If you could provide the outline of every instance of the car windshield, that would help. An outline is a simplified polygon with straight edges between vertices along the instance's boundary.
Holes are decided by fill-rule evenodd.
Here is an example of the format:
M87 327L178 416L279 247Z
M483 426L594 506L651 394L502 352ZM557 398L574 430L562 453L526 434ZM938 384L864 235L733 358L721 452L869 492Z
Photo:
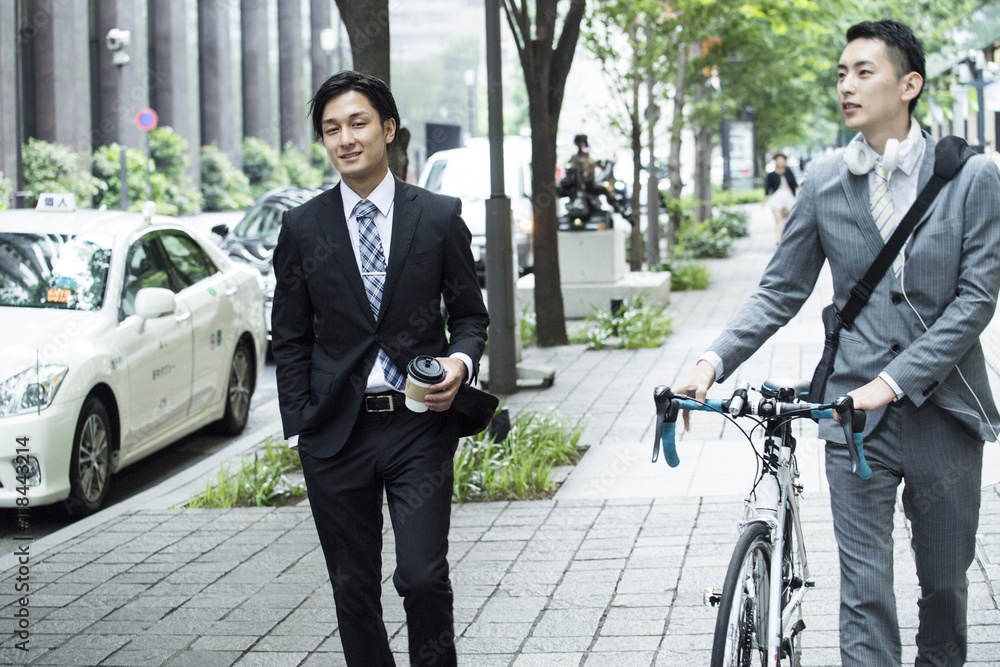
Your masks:
M21 307L52 308L92 311L100 309L104 300L111 255L111 238L103 236L79 236L55 234L1 233L0 238L0 305Z

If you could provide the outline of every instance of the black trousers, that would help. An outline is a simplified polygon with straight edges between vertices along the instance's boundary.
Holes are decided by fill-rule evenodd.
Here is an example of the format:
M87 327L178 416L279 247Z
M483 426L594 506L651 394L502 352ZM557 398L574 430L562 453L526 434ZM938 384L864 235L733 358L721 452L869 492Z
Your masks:
M453 454L458 437L449 413L414 413L404 409L389 413L362 413L343 449L331 458L322 459L300 453L311 508L331 579L341 639L348 665L355 667L395 665L382 618L381 596L382 502L384 489L395 539L397 568L393 576L394 587L404 600L411 665L450 666L457 664L454 642L453 599L447 557L453 478Z

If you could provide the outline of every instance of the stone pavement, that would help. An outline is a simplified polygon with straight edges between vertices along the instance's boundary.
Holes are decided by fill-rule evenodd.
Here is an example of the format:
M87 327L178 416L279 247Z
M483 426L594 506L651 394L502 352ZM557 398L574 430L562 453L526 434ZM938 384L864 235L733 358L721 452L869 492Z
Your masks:
M707 665L716 613L702 604L702 590L722 582L736 533L742 499L754 476L752 452L723 420L696 414L692 428L679 442L680 468L650 463L653 386L670 383L687 370L754 285L774 246L766 211L753 206L752 237L739 241L732 258L710 262L714 281L707 291L675 294L671 306L676 331L660 349L586 352L580 345L525 352L525 359L557 368L556 383L546 390L524 390L506 399L510 411L554 409L587 422L582 442L591 446L552 500L471 504L453 507L450 557L455 594L457 647L462 665L614 665ZM176 486L126 502L28 545L26 572L19 575L11 555L0 561L0 664L227 666L343 665L329 582L308 506L274 509L170 510L178 498ZM803 663L808 666L839 665L837 619L838 569L819 443L807 426L799 439L799 459L805 491L802 507L811 574L816 583L804 603ZM969 665L997 665L1000 661L1000 446L987 445L978 558L970 570ZM730 382L809 376L819 353L818 311L829 298L829 278L823 274L818 292L793 322L750 360ZM902 512L896 516L896 578L905 659L913 664L917 586ZM399 664L405 664L406 630L401 602L392 587L393 538L387 529L383 556L385 621ZM29 652L15 649L18 619L26 619ZM1000 363L1000 344L987 344L992 365Z

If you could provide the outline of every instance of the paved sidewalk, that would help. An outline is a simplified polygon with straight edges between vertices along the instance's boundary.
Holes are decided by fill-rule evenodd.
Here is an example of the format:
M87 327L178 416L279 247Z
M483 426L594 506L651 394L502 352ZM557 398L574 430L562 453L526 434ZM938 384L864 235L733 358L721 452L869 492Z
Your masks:
M740 500L754 478L752 456L729 426L700 414L679 444L680 468L650 463L653 386L670 383L686 371L753 287L773 248L772 227L763 209L755 206L751 237L738 242L733 258L711 262L714 281L707 291L673 295L675 333L661 349L593 352L578 346L526 351L525 359L558 369L552 388L520 392L506 400L511 411L552 409L587 420L583 441L591 447L551 501L469 504L454 507L450 555L456 599L457 646L461 665L691 666L708 664L715 613L701 603L703 589L722 582L742 508ZM224 510L175 510L178 485L115 507L28 546L27 575L8 568L0 578L0 664L227 666L343 665L329 582L308 507ZM838 569L819 443L807 428L800 436L799 459L806 491L802 506L811 573L816 584L805 600L804 665L839 665L837 621ZM970 572L969 665L1000 664L1000 494L993 485L984 490L979 550ZM818 292L795 321L752 358L730 382L810 375L822 345L817 312L829 299L829 277L823 274ZM913 664L917 588L905 521L896 513L896 579L905 660ZM405 664L406 631L402 606L392 587L393 539L388 530L384 552L385 621L400 665ZM988 444L984 483L1000 482L1000 446ZM1000 324L985 337L991 363L1000 368ZM18 614L27 619L28 653L15 649ZM31 591L17 593L18 576L26 577Z

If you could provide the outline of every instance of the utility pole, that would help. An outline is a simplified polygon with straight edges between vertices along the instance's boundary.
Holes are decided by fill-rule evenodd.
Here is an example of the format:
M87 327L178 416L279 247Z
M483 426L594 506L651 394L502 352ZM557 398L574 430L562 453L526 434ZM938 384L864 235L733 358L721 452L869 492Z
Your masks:
M118 122L120 157L120 210L127 210L128 201L126 155L125 138L125 112L123 102L123 69L130 61L130 56L124 51L130 43L130 31L117 28L113 28L107 33L106 40L107 47L113 54L113 61L117 71L117 92Z

